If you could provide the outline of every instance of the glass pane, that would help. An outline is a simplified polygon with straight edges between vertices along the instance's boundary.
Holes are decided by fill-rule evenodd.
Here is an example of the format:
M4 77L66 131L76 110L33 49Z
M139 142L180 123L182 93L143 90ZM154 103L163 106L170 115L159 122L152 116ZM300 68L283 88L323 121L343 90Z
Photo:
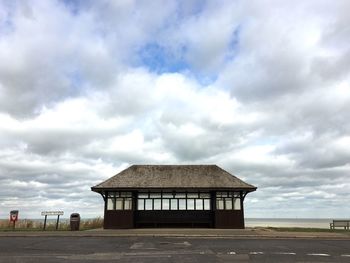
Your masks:
M228 192L228 196L231 197L233 197L234 192Z
M194 210L194 199L187 199L187 210Z
M196 199L195 203L196 201L196 210L203 210L203 199Z
M171 210L178 210L178 202L177 201L179 200L175 199L171 199Z
M223 199L219 198L221 199L217 199L216 205L216 209L221 210L225 209L224 208L224 203Z
M148 193L144 193L140 192L142 193L138 193L138 198L148 198Z
M198 193L187 193L187 198L198 198Z
M107 210L114 210L114 198L108 198L107 201Z
M154 206L153 210L161 210L161 199L154 199Z
M137 208L139 210L144 210L144 199L138 199Z
M145 210L152 210L153 209L152 206L152 201L154 200L150 199L146 199L145 202Z
M227 197L227 192L217 192L216 195L218 197Z
M210 210L210 199L204 199L204 210Z
M150 198L161 198L161 193L150 193Z
M123 197L131 197L132 195L132 193L130 192L120 192L120 196Z
M114 197L115 196L115 192L108 192L108 197Z
M131 210L132 208L132 199L130 198L125 198L124 201L124 210Z
M225 198L225 209L228 210L232 210L232 199L230 198Z
M184 193L175 193L175 198L185 198L186 196L186 194Z
M186 199L179 199L179 210L186 210Z
M240 199L239 198L235 198L234 201L234 210L241 210L241 206Z
M167 199L162 199L162 210L169 210L169 201L171 200Z
M240 192L234 192L234 197L239 198L240 198Z
M200 198L210 198L210 194L208 193L200 193Z
M173 194L171 192L167 192L167 194L165 191L163 194L162 192L162 197L165 198L173 198Z
M121 198L117 198L116 201L116 210L122 210L123 208L123 199Z

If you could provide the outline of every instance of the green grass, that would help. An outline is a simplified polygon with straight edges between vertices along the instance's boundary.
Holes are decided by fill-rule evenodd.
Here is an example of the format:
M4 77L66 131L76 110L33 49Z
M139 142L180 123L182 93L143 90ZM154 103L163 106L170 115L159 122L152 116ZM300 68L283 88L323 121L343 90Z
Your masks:
M19 231L43 231L44 220L40 221L35 221L28 219L17 220L14 230L13 227L13 223L11 223L7 220L0 220L0 232ZM98 229L103 227L103 219L99 217L97 218L85 220L83 218L80 223L80 230ZM59 223L58 231L70 231L70 223L65 220L65 221ZM56 230L56 222L51 222L46 224L46 231L52 231Z
M317 232L336 233L349 233L350 235L350 231L349 230L339 229L341 228L335 229L316 228L309 228L291 227L267 227L267 229L268 229L281 232Z

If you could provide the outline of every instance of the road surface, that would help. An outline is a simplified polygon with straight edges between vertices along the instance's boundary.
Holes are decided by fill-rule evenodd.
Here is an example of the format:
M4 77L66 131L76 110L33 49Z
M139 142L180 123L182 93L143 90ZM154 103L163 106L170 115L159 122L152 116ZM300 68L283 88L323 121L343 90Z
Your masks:
M350 240L302 239L260 239L252 238L246 239L224 238L205 238L175 237L170 238L162 237L71 237L67 236L57 237L31 237L0 237L0 262L10 263L15 262L92 262L149 262L153 263L168 262L184 263L207 262L331 262L350 262Z

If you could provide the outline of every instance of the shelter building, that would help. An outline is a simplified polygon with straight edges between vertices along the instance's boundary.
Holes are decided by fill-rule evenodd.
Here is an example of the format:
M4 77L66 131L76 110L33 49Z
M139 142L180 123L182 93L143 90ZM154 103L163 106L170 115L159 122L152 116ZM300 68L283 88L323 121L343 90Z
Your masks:
M257 190L255 186L248 184L226 171L215 165L133 165L90 189L102 195L104 202L104 229L146 227L201 227L224 228L244 228L244 199L248 193Z

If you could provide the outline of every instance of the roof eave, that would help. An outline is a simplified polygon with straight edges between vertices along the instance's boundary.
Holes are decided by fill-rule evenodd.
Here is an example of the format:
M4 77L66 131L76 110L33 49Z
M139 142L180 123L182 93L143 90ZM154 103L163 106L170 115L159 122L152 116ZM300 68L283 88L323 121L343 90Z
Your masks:
M91 190L98 193L106 191L126 190L130 191L137 190L191 190L208 190L206 191L215 190L222 190L241 191L252 192L257 190L257 187L91 187Z

